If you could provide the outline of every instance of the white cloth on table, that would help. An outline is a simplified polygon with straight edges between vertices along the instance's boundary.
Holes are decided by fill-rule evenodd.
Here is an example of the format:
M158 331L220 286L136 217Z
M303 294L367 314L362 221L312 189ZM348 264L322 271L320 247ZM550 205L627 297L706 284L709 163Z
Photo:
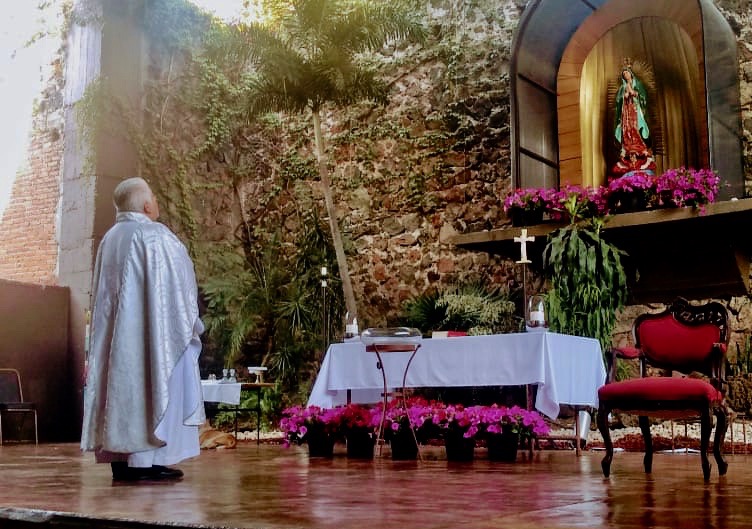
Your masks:
M209 402L219 402L234 405L239 405L241 393L241 383L223 383L219 381L211 381L201 380L201 386L204 401Z
M567 404L597 407L597 388L605 382L605 371L600 346L597 340L548 332L538 332L423 340L408 370L405 387L495 386L533 384L538 386L535 408L552 418L559 416L559 404ZM331 407L347 403L347 389L351 390L351 401L364 403L380 401L383 384L375 353L367 352L363 343L350 342L332 344L326 354L308 401L309 405ZM388 352L381 354L389 388L401 387L404 372L411 352Z

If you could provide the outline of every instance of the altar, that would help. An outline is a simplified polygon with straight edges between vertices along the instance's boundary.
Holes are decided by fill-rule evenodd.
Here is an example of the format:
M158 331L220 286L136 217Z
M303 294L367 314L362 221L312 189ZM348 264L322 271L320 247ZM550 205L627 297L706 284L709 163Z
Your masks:
M496 386L535 384L538 389L534 407L549 417L557 418L561 404L597 409L597 390L605 382L606 374L600 343L594 339L547 332L528 332L495 335L454 337L443 339L424 339L408 370L405 382L407 388L430 387ZM308 404L327 408L347 404L349 392L351 402L374 403L382 400L383 384L375 353L367 352L364 343L356 341L330 344L308 400ZM389 387L401 387L404 372L411 352L390 352L381 354Z

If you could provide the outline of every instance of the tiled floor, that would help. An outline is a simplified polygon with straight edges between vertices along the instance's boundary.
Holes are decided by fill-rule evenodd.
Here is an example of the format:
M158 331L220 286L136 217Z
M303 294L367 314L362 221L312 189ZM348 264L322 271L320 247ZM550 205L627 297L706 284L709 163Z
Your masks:
M308 459L305 448L241 443L236 450L203 451L199 457L179 465L186 475L181 482L132 485L113 485L108 465L94 465L92 454L81 454L76 445L7 445L0 448L0 527L43 527L38 523L12 525L10 519L45 521L51 528L56 522L65 527L193 527L338 529L359 528L402 529L411 528L444 529L609 527L621 529L715 527L727 529L750 528L752 511L752 456L728 455L729 475L720 479L714 467L710 483L703 483L698 454L655 454L653 476L642 473L642 453L616 453L610 480L603 479L600 468L601 452L585 451L579 459L570 451L538 451L532 458L524 452L514 464L488 462L480 448L473 463L453 464L443 459L443 449L432 447L423 462L394 462L386 456L370 461L349 460L341 453L330 459Z

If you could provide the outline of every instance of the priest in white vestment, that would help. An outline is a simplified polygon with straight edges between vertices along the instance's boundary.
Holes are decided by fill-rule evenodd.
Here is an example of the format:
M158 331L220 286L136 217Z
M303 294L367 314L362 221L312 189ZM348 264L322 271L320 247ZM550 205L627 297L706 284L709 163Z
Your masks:
M94 451L97 463L111 463L114 479L127 481L177 479L183 476L181 470L167 467L200 453L198 428L205 420L198 364L203 326L199 318L196 281L192 262L184 245L166 226L155 221L160 213L156 200L147 183L142 178L129 178L119 184L113 193L117 214L115 224L104 236L98 250L93 277L91 335L84 395L84 416L81 445L83 450Z

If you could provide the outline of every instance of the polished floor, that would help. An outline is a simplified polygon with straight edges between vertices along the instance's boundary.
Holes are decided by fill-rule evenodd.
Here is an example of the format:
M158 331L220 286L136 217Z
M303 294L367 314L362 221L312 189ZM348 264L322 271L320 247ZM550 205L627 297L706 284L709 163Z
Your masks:
M573 451L549 450L520 454L515 464L489 462L479 448L473 463L449 463L443 459L443 448L431 447L422 462L393 462L386 454L371 461L349 460L339 452L333 459L309 459L304 447L285 447L243 442L234 450L209 450L179 466L186 474L180 482L127 485L114 484L107 465L95 465L91 454L81 454L76 445L7 445L0 447L0 527L104 527L111 528L182 527L304 529L357 529L551 528L595 527L628 529L647 528L747 528L752 526L752 455L728 455L730 466L727 476L720 478L714 468L710 483L703 482L698 454L655 454L653 475L642 473L642 453L616 452L611 479L604 479L600 470L601 451L585 451L578 459Z

